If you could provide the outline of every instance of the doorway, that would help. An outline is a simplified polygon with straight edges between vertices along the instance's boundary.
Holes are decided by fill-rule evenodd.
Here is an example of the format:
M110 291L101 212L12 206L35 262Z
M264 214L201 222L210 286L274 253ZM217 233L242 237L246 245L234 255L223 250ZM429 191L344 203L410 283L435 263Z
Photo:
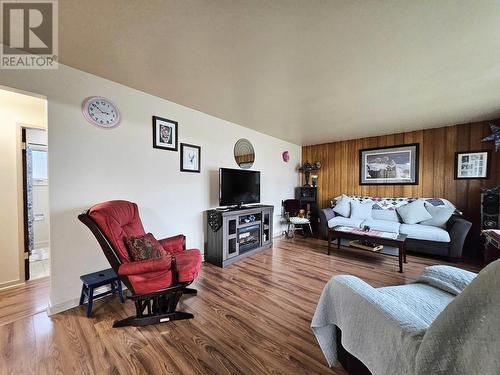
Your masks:
M42 129L43 141L30 140L30 144L47 147L47 129L48 115L47 111L48 103L45 97L7 87L0 86L0 181L2 181L2 192L0 196L0 259L0 289L7 288L20 284L31 277L25 264L29 263L29 244L25 246L27 235L27 214L27 192L26 185L28 178L25 161L28 151L26 141L27 134L24 129ZM48 227L49 223L48 216L44 215L44 222ZM31 250L36 249L34 235ZM34 232L38 225L33 223L32 228ZM38 248L46 247L41 243L37 243ZM33 176L31 172L29 180L33 183ZM32 221L35 222L34 214L39 212L33 212ZM44 182L48 184L48 179ZM35 181L35 185L40 182Z
M46 130L42 129L28 128L22 127L22 145L23 177L24 222L25 280L31 280L51 275L50 274L49 216L49 191L48 168L48 158L47 137Z

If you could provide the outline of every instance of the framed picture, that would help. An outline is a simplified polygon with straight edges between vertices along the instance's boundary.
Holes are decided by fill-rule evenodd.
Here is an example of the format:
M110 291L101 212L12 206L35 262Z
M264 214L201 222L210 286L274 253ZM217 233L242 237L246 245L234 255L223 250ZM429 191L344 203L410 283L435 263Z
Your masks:
M414 185L418 184L419 172L419 144L410 144L379 148L373 148L360 150L360 185Z
M153 147L155 148L174 151L178 151L178 122L162 118L157 116L153 116Z
M489 167L491 155L491 150L481 150L479 151L457 152L455 156L455 179L489 179Z
M181 143L180 170L186 172L191 172L200 173L201 155L201 147L193 145Z

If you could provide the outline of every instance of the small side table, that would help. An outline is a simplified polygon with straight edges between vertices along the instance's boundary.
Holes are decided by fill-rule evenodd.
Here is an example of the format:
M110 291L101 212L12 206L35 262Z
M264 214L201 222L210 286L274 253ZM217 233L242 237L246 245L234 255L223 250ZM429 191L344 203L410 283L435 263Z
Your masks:
M91 317L92 313L93 300L97 298L116 293L118 294L121 302L124 303L124 297L121 282L113 269L110 268L105 270L92 273L80 276L80 278L83 284L79 305L83 305L87 298L87 317ZM110 290L101 293L97 295L93 295L96 288L109 284L111 286Z

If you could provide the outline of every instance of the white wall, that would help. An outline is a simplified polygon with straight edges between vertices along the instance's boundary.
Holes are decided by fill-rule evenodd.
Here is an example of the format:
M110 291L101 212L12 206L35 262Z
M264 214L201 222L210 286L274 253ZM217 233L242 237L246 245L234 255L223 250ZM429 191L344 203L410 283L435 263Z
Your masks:
M203 211L217 205L217 175L219 167L236 167L233 155L233 145L241 137L249 139L254 145L256 157L253 169L262 171L261 202L275 205L275 224L278 224L281 199L293 196L294 188L300 182L296 168L300 160L300 147L237 125L83 72L61 65L56 71L1 71L0 84L45 95L48 99L49 175L50 187L51 253L52 287L50 301L53 311L63 306L71 306L80 291L79 275L109 267L96 241L86 227L77 220L77 215L92 204L111 199L127 199L138 203L144 227L159 238L180 233L187 235L187 246L203 249L205 235ZM152 149L152 114L179 121L179 141L201 146L202 174L180 173L179 168L179 152ZM122 114L122 125L114 130L101 130L87 123L81 115L80 107L83 99L92 95L103 95L115 102ZM281 152L289 150L291 158L289 164L282 161ZM279 226L275 225L275 233L279 232Z
M20 261L20 256L23 249L23 239L22 215L19 215L19 204L22 204L22 174L20 154L20 124L26 124L45 128L47 119L47 109L45 100L0 89L0 260L0 287L20 282L23 277L21 270L24 266Z

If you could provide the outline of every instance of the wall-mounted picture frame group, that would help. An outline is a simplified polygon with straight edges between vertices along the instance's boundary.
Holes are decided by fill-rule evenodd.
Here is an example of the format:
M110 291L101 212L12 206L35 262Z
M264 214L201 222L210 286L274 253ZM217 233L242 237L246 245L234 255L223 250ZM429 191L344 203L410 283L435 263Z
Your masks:
M201 159L201 147L199 146L189 144L181 143L180 170L184 172L200 173Z
M152 116L153 134L153 147L159 149L174 151L178 151L178 122L157 116ZM180 171L185 172L200 173L201 169L201 147L199 146L183 143L181 143L180 154Z
M457 152L455 155L455 180L468 179L488 179L490 171L491 150L480 150L478 151L471 151Z
M418 184L419 176L419 143L411 144L399 145L388 147L380 147L367 149L363 149L359 151L360 168L359 185L414 185Z
M153 146L154 148L172 151L178 151L178 122L156 116L153 116L152 122L153 124Z

